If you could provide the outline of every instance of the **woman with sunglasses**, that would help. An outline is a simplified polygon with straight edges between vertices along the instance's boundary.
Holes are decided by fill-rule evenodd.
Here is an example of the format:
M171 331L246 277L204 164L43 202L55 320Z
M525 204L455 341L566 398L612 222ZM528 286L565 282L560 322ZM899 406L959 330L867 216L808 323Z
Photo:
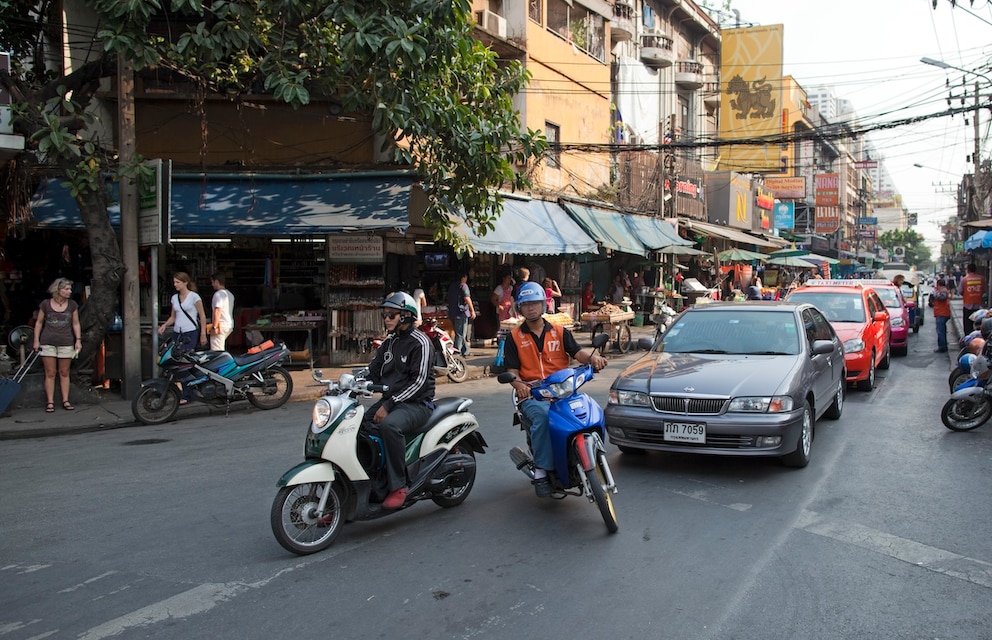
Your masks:
M377 350L369 367L369 378L373 383L387 386L380 400L373 404L366 413L377 428L385 448L386 488L388 492L382 504L384 509L396 509L402 507L408 493L405 458L405 435L417 432L429 419L434 408L435 375L434 368L435 352L430 338L415 326L417 308L415 300L408 294L401 292L390 293L381 305L383 320L388 335Z

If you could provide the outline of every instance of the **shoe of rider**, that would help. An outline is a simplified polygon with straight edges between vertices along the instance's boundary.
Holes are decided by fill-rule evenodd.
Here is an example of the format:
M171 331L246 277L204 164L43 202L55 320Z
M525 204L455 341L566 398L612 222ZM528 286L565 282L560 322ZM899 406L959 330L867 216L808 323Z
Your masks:
M532 483L535 489L536 496L539 498L547 498L552 496L552 488L549 480L547 476L533 480Z

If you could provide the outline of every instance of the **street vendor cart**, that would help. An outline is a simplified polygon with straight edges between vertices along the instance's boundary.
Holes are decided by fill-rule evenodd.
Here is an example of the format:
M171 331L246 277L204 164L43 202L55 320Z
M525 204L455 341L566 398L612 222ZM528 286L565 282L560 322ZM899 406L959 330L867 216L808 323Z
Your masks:
M631 340L630 322L634 319L635 313L627 307L622 307L612 304L604 304L597 309L581 314L581 320L583 328L591 331L593 339L599 333L605 333L610 336L611 348L615 348L621 353L626 353L630 350Z

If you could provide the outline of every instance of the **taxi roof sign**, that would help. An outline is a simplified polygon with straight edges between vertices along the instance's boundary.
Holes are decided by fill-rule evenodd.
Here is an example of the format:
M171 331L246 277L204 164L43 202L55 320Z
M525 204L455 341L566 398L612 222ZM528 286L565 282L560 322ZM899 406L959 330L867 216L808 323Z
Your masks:
M858 287L863 287L865 283L871 282L870 280L854 279L809 279L801 286L835 286ZM891 284L887 281L880 281L889 284Z

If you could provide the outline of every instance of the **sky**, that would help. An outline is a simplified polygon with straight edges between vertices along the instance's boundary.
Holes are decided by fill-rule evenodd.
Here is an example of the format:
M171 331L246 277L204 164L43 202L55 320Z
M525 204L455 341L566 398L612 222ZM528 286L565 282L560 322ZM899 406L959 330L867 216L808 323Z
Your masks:
M916 0L832 0L824 3L811 0L731 0L730 8L739 11L741 26L784 24L784 75L791 75L806 89L819 85L833 86L836 96L851 101L861 124L882 124L913 117L939 113L948 108L947 98L953 94L952 107L963 106L959 98L966 94L965 106L973 104L975 81L980 84L979 93L987 105L992 88L992 0L958 0L955 8L946 0ZM868 135L881 156L906 209L919 215L917 228L937 258L942 235L938 226L956 214L955 190L963 174L974 172L968 158L975 148L973 112L935 118L903 126L875 131ZM990 156L992 110L984 108L979 115L979 138L982 157ZM988 77L942 69L919 62L922 57L937 59ZM730 13L720 26L732 28L735 17Z

